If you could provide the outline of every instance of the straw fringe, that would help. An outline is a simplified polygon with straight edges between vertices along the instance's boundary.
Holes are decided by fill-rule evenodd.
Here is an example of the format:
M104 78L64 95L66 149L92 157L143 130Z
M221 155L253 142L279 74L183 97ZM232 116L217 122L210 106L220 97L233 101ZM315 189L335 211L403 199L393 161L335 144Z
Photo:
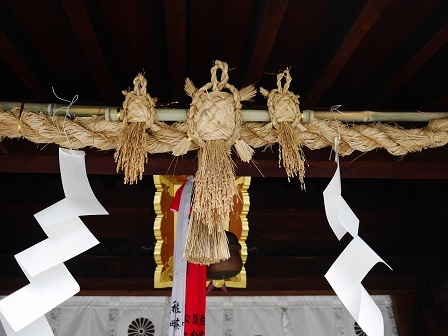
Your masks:
M249 85L249 86L243 88L239 90L239 93L241 101L248 101L252 99L256 95L257 91L253 85Z
M193 95L197 90L197 89L194 85L192 81L188 78L187 78L185 82L184 90L188 96L193 97Z
M242 161L246 162L250 162L253 156L254 152L253 148L248 145L244 140L239 139L235 142L234 146L239 157Z
M187 237L187 243L185 253L185 257L188 261L200 264L209 264L228 259L230 256L227 243L227 239L223 227L223 223L229 222L229 215L233 210L233 201L234 197L237 193L237 188L234 181L234 166L231 159L229 147L223 139L217 140L210 140L205 143L204 147L200 148L198 156L198 170L196 174L195 181L194 201L192 211L195 219L191 221Z
M285 169L286 173L288 177L294 177L298 176L301 183L302 190L305 188L305 183L304 179L305 175L305 163L306 159L302 149L302 145L298 139L296 133L294 133L293 128L290 124L282 121L279 125L279 139L278 141L281 146L281 152L283 165Z
M147 146L146 127L145 123L137 122L129 125L124 129L123 139L120 143L114 155L114 158L117 163L116 171L124 170L124 183L128 183L132 184L138 182L138 179L142 179L145 165L147 162L147 152L146 150Z
M230 252L228 248L228 242L226 234L221 225L210 229L207 225L199 221L198 220L194 212L192 212L188 229L187 238L183 257L190 262L202 265L207 265L217 263L230 258Z

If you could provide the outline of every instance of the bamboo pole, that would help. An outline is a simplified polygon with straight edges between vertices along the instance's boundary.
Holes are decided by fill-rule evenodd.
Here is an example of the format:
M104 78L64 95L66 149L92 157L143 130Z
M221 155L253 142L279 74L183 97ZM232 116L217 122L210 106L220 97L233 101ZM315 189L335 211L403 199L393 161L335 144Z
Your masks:
M309 122L315 118L319 119L336 120L347 122L377 122L384 121L407 122L425 122L436 119L448 118L448 112L424 112L416 111L412 112L358 111L324 111L302 110L302 118L304 122ZM90 117L94 115L101 116L105 116L107 121L117 121L123 119L122 107L113 106L90 106L74 105L69 108L70 117ZM67 105L59 104L46 104L30 103L8 102L0 102L0 107L7 111L15 108L19 108L23 105L23 109L30 112L41 112L48 115L59 116L64 116L67 112ZM156 115L158 121L186 121L186 110L180 109L157 108ZM245 122L270 122L268 110L243 109L242 112L242 120Z

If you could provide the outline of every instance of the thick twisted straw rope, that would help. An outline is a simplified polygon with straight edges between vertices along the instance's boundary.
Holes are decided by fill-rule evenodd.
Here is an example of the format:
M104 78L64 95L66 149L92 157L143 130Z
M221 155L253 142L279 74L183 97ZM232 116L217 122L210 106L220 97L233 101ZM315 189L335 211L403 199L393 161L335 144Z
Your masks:
M77 149L87 147L94 147L103 150L115 149L118 143L117 141L123 130L123 124L106 122L103 117L79 118L73 120L62 117L51 117L44 114L24 111L20 113L18 108L10 112L1 110L0 115L0 139L5 137L12 138L18 138L22 137L32 142L40 144L55 143L62 147Z
M349 155L356 150L366 152L382 148L388 151L391 155L399 156L429 148L442 147L448 143L448 119L431 120L425 128L405 129L401 127L378 123L370 125L357 125L349 126L339 121L323 120L316 119L310 122L302 124L305 130L296 130L298 138L303 142L304 146L314 150L333 145L335 138L340 136L341 140L339 144L339 154L344 156ZM276 141L276 132L272 131L265 133L262 124L254 123L246 123L242 130L242 137L250 139L248 142L251 146L256 148L274 144Z
M431 120L424 128L405 129L401 127L378 123L369 125L355 125L349 126L341 122L316 119L307 123L301 123L305 130L296 130L297 135L306 147L314 150L334 145L334 138L340 134L341 140L338 153L344 156L349 155L355 150L366 152L378 149L386 149L391 155L399 156L429 148L444 147L448 142L448 119ZM73 120L62 117L51 117L37 112L23 111L20 118L18 108L11 111L0 110L0 138L24 138L35 143L53 143L63 147L77 149L87 147L91 147L103 150L115 149L119 138L123 130L123 123L106 121L103 117L87 117L77 118ZM187 127L185 123L178 123L171 125L162 125L159 131L147 135L147 152L152 154L159 153L169 153L178 142L187 135ZM276 130L265 131L265 123L251 123L243 123L241 130L241 138L254 148L269 146L275 144L278 138ZM192 146L190 150L197 149L197 146Z
M305 130L296 129L296 134L305 146L313 150L319 149L333 145L335 137L340 135L339 154L344 156L349 155L356 150L366 152L378 149L386 149L391 155L399 156L429 148L444 147L448 142L448 119L431 120L424 128L404 129L402 127L379 123L367 125L362 124L350 126L338 121L314 119L310 122L301 124ZM69 119L62 117L53 117L38 113L23 110L19 119L19 108L9 111L0 110L0 138L24 138L32 142L44 144L53 143L63 147L75 149L91 147L103 150L115 149L123 129L123 123L106 121L103 117L88 117ZM171 125L162 125L159 131L147 135L147 153L169 153L178 142L187 135L187 127L185 123L178 123ZM266 131L265 123L251 123L243 123L241 130L241 138L251 146L255 148L273 145L277 142L278 136L277 131L273 129ZM193 144L190 150L198 149Z

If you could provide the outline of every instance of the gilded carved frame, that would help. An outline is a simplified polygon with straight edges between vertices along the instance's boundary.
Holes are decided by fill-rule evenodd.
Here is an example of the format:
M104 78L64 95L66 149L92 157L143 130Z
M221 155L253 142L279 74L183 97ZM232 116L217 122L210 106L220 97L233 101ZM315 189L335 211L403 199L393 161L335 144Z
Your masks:
M177 214L169 210L172 201L176 192L186 180L187 176L172 176L154 175L153 179L156 188L156 192L154 198L154 208L156 215L154 223L154 232L156 240L154 255L156 266L154 277L154 287L159 288L172 287L173 259L175 225L177 218ZM250 201L248 191L252 177L248 176L236 177L235 182L238 188L239 194L234 201L234 211L230 216L230 221L225 229L231 231L237 236L242 247L241 252L243 267L241 272L237 276L225 280L226 287L245 288L247 281L245 268L244 266L247 259L247 250L246 241L249 230L249 224L247 219L247 215L249 211Z

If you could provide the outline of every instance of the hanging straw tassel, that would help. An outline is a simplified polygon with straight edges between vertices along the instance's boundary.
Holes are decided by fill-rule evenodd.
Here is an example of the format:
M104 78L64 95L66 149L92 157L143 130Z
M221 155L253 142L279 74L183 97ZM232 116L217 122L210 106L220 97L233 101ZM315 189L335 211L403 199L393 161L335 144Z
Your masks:
M188 233L184 256L188 261L200 264L213 264L229 258L230 254L228 249L227 238L222 224L229 221L229 215L233 208L233 200L234 196L238 191L235 183L234 168L231 158L228 144L224 140L220 139L218 140L210 140L205 143L204 147L199 150L198 170L196 174L194 200L192 212L194 215L191 220Z
M270 92L263 88L260 90L263 95L268 98L267 104L271 120L271 122L265 126L264 131L268 131L274 128L278 131L278 138L279 148L281 155L279 161L283 161L283 164L288 177L294 177L298 176L303 190L305 187L304 181L305 171L305 156L302 149L302 145L294 128L299 128L303 131L306 128L300 123L301 115L299 105L298 97L289 91L290 84L292 80L288 69L281 73L277 75L277 89L274 89ZM282 87L281 81L285 77L285 85Z
M186 246L183 257L193 263L203 265L210 265L230 258L230 252L228 248L228 241L224 230L220 228L209 232L208 234L204 234L204 232L207 228L202 227L200 221L199 223L194 212L193 211L190 217L190 222L187 235Z
M234 164L231 158L231 147L234 146L241 158L246 161L250 160L253 154L252 148L240 139L241 119L241 100L251 99L257 91L251 86L239 91L228 83L228 64L216 60L215 65L211 70L211 81L199 89L187 78L184 91L193 99L187 114L188 135L173 150L173 154L181 155L189 149L192 141L199 146L198 161L198 169L196 176L192 217L187 237L187 242L184 256L188 261L200 264L209 264L228 259L230 255L228 249L227 240L223 227L223 223L228 222L230 213L233 209L233 201L237 191L234 180ZM221 78L217 79L217 72L220 68Z
M156 116L155 105L157 99L152 97L146 92L147 82L143 75L139 74L134 80L134 90L130 92L122 91L126 97L123 104L124 112L124 121L125 128L114 155L115 160L117 163L117 173L120 169L124 171L124 182L132 184L143 178L144 166L147 161L147 135L146 131L148 128L152 131L157 131L161 129L156 123L155 114Z
M279 122L279 138L278 142L281 147L281 151L283 163L286 172L288 177L294 177L298 176L301 183L301 188L305 190L305 184L304 180L305 174L305 163L306 159L303 151L302 146L298 139L297 135L290 123L286 122Z

